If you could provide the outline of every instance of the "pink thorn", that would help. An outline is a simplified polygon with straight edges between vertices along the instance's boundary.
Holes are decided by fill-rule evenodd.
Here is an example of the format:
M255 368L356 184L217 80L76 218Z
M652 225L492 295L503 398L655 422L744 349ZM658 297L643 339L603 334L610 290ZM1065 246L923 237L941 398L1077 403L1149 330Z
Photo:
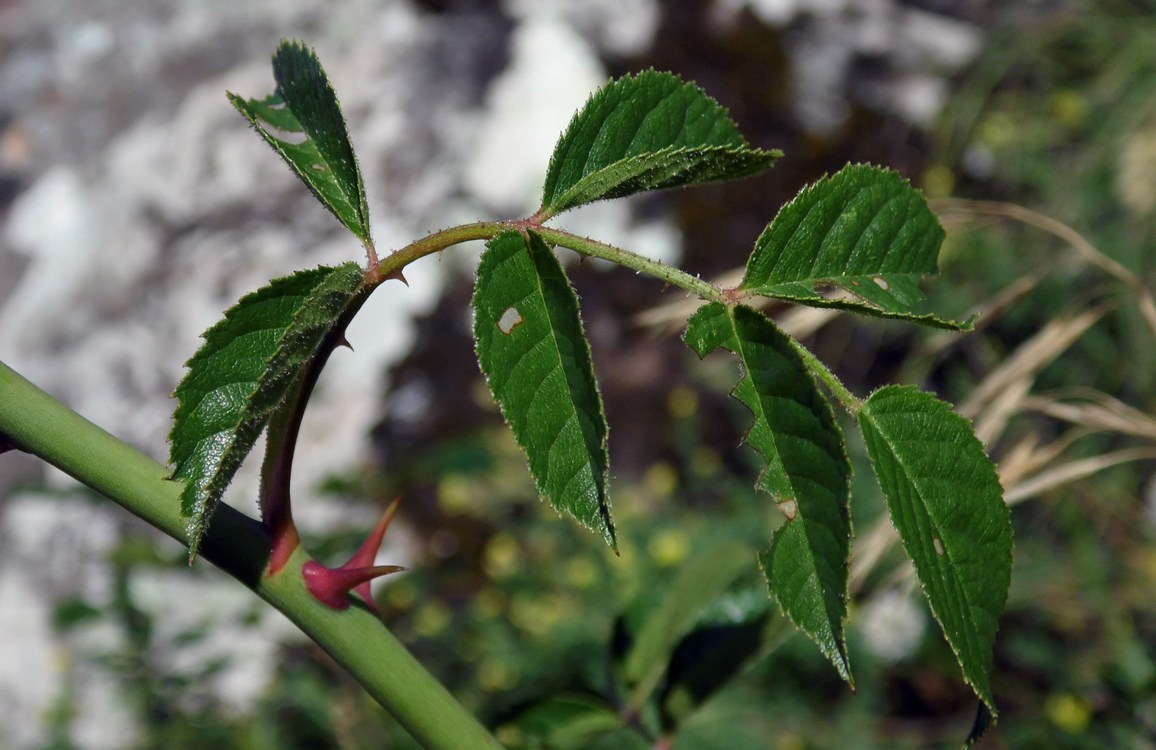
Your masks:
M348 564L363 566L372 565L381 546L386 532L399 506L400 498L393 501L386 509L379 521L364 543L359 548L350 559Z
M359 593L362 586L368 588L369 582L376 578L407 570L400 566L349 567L329 568L313 560L309 560L303 565L302 572L305 579L306 587L315 598L332 609L343 610L349 607L348 593L357 588ZM373 601L367 600L371 607Z
M393 502L389 505L373 530L361 546L348 561L347 565L366 567L374 565L377 553L383 542L384 536L399 506L400 498L395 498ZM369 580L355 587L355 591L369 604L374 605Z
M398 508L400 499L395 499L386 509L383 515L365 541L345 564L333 570L314 561L307 562L302 570L308 590L321 602L335 609L345 609L348 605L348 593L354 590L371 608L375 608L369 583L375 578L406 570L399 566L375 566L374 562L388 528Z

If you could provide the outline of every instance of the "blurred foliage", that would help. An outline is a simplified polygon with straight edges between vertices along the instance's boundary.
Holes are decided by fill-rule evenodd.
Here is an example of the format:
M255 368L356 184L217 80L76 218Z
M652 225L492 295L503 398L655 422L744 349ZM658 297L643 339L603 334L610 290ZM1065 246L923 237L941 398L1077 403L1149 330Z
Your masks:
M1054 3L1054 13L1011 7L998 13L983 53L959 85L935 133L937 147L922 180L931 197L954 195L1023 206L1064 224L1130 272L1150 291L1156 278L1156 112L1156 5L1145 2ZM1151 459L1121 465L1031 499L1014 510L1017 548L1011 595L997 644L996 691L1005 709L990 746L1019 748L1156 747L1156 556ZM964 399L988 372L1053 320L1102 304L1110 306L1104 317L1042 368L1032 387L1033 395L1101 391L1151 416L1156 410L1156 334L1142 316L1136 290L1083 260L1063 238L1007 216L980 212L969 216L947 215L949 240L943 265L948 283L934 286L947 303L965 307L1027 279L1024 293L977 336L934 361L911 355L904 364L906 377L926 377L953 398ZM1062 455L1076 460L1153 441L1026 413L1015 417L993 447L1003 467L1013 462L1013 448L1027 440L1058 446L1070 440Z

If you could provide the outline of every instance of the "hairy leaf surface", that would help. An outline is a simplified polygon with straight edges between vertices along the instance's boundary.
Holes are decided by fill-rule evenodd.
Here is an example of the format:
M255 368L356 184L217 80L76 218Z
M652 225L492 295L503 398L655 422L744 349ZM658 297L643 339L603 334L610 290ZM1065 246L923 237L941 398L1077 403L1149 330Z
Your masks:
M580 320L577 298L553 252L537 234L508 231L495 236L487 245L478 269L473 305L475 313L474 330L480 367L518 443L523 447L539 492L559 511L567 513L601 535L614 548L615 538L607 494L607 428L601 399L594 376L589 347Z
M1006 602L1010 580L1012 556L1012 537L1009 514L994 467L967 421L933 396L910 386L887 386L875 392L859 411L859 423L891 515L933 611L968 681L994 715L996 711L990 688L989 674L998 619Z
M782 152L753 149L740 133L724 108L693 84L686 83L672 74L649 71L615 80L597 92L573 118L555 148L548 170L540 216L548 217L586 203L646 191L748 176L768 169Z
M182 496L182 513L189 518L190 557L195 556L218 501L260 433L303 369L307 366L344 312L366 291L361 270L354 262L337 267L322 267L279 279L244 297L204 334L205 343L187 363L188 371L173 395L178 399L170 441L170 463L174 468L172 478L186 480Z
M684 340L702 357L720 347L738 356L743 374L733 393L755 416L746 439L768 462L756 485L771 494L788 521L775 532L770 548L759 557L771 592L789 618L818 644L845 680L853 684L844 640L851 527L849 513L850 466L832 410L786 336L766 316L745 306L730 307L713 302L700 309L690 320Z
M834 175L823 178L803 190L783 208L757 240L739 288L752 293L822 307L840 308L882 317L899 318L928 325L956 329L970 328L970 322L953 322L913 311L923 298L918 279L937 272L937 257L945 233L921 194L895 172L868 165L850 165ZM853 294L855 299L830 299L820 292L834 286Z
M315 54L299 42L283 41L273 57L273 70L277 86L274 93L262 100L244 99L232 93L227 94L231 102L327 208L363 243L371 243L369 217L363 181L337 98Z

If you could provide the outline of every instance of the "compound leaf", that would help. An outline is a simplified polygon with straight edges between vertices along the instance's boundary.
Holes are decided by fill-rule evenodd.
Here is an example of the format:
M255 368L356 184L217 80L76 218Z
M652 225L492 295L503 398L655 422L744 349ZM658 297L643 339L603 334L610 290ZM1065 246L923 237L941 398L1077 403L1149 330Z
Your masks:
M705 305L690 319L684 339L701 357L720 347L731 351L739 358L743 375L732 394L750 409L755 419L745 438L768 462L756 485L770 494L788 520L775 533L770 548L759 557L771 594L791 620L820 646L842 677L853 685L844 638L851 528L849 513L850 464L831 409L788 339L766 316L745 306L728 307L718 302Z
M248 99L229 93L229 99L322 203L364 244L371 244L368 210L363 181L337 98L314 52L298 42L282 41L273 58L273 71L277 86L275 92L262 100Z
M474 327L479 365L516 439L525 452L539 492L557 511L568 513L585 526L601 534L613 548L616 543L607 494L607 426L574 291L552 251L537 234L506 231L489 241L478 269L473 305L475 314Z
M347 310L366 293L362 270L354 262L336 267L321 267L276 280L243 298L204 334L205 343L186 364L188 371L173 395L179 400L170 437L170 464L174 467L172 478L185 480L181 504L182 514L188 518L190 559L195 556L217 503L255 441L299 375L321 348L323 342Z
M613 81L595 93L571 121L555 148L547 173L542 206L538 216L543 219L583 204L648 191L753 175L769 168L782 152L751 148L723 107L695 85L686 83L672 74L650 70Z
M859 411L859 424L894 524L912 561L930 606L960 664L965 679L994 716L996 712L989 682L989 673L999 617L1005 605L1010 582L1012 537L1009 514L994 467L967 421L933 396L910 386L887 386L875 392Z
M849 165L834 175L823 178L803 190L781 210L757 240L739 288L747 292L815 306L840 308L881 317L898 318L942 328L969 329L972 323L949 321L913 311L924 296L918 285L921 276L937 273L937 257L945 233L921 194L895 172L868 165ZM837 286L855 297L831 300L820 291Z

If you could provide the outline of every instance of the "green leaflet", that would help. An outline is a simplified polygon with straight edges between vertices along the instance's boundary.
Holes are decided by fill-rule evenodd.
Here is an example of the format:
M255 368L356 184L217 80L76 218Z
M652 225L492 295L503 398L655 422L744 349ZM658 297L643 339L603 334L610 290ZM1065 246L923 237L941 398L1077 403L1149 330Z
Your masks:
M744 571L749 571L754 549L744 540L732 537L717 539L697 550L691 558L680 565L678 574L659 604L646 615L624 663L624 673L627 680L634 685L642 685L647 696L657 687L667 669L671 654L679 642L699 621L709 606L717 601Z
M937 257L945 233L921 194L895 172L868 165L849 165L834 175L823 178L803 190L781 210L757 240L739 289L752 293L815 306L841 308L876 316L896 318L949 329L970 329L971 322L955 322L913 312L914 307L924 298L919 286L920 276L937 273ZM820 288L837 286L856 296L858 300L831 300L821 295Z
M846 681L853 685L842 629L846 618L850 536L849 497L850 465L832 411L788 339L767 317L745 306L730 307L713 302L700 309L690 320L684 339L701 357L720 347L731 351L740 359L743 375L733 393L755 416L746 439L768 462L756 486L770 493L788 521L775 532L770 548L759 557L771 592L789 618L812 638Z
M583 204L640 192L753 175L769 168L782 152L754 149L746 142L724 108L693 84L686 83L672 74L650 70L613 81L594 94L581 111L576 114L557 143L547 172L542 207L537 217L544 219Z
M517 728L523 736L538 741L531 746L549 748L553 750L589 750L594 743L625 730L627 725L623 717L612 707L599 700L583 695L561 694L544 699L522 712L508 726ZM614 748L632 747L631 743L622 742L609 746ZM641 748L649 748L648 744L639 743Z
M315 54L299 42L282 41L273 58L273 70L277 86L275 92L262 100L248 99L229 93L228 98L316 196L363 244L371 244L368 210L363 181L336 96Z
M933 611L969 683L994 716L996 712L988 679L998 621L1007 599L1012 561L1012 537L1009 514L995 470L967 421L952 411L950 405L910 386L887 386L873 393L859 412L859 424L891 515Z
M750 680L736 680L705 703L681 725L670 750L765 750L790 746L790 742L775 742L772 738L783 735L782 713L767 710L780 698L751 684Z
M174 468L172 478L186 480L182 496L182 513L188 517L190 559L195 556L217 503L255 441L303 369L308 365L343 314L367 296L362 270L353 262L335 268L321 267L276 280L256 292L246 295L204 334L205 343L186 364L189 370L173 394L179 401L170 438L170 463Z
M473 305L475 313L474 330L480 367L515 437L526 453L539 492L559 511L567 513L589 528L601 534L613 548L616 544L606 487L608 466L606 422L575 295L556 257L538 235L506 231L489 240L478 269Z

